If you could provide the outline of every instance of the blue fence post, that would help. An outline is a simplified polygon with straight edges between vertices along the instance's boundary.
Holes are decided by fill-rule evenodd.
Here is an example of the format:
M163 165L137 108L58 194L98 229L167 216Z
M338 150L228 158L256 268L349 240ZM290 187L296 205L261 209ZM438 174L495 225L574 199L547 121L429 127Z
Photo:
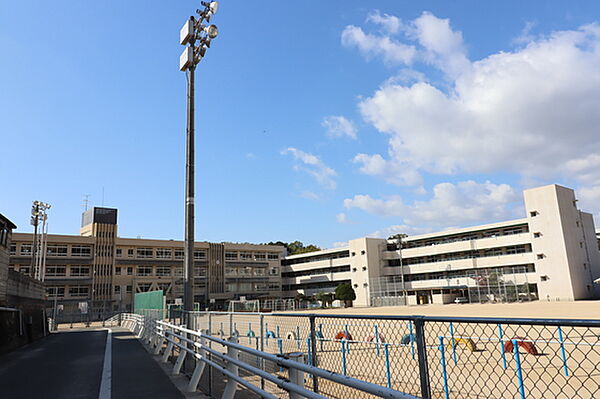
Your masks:
M413 327L412 320L410 320L409 323L409 336L411 348L411 351L412 359L415 360L414 338L413 331Z
M503 364L503 368L506 369L507 367L506 356L504 348L503 335L502 325L498 323L498 334L499 338L500 348Z
M441 336L439 336L439 347L441 358L441 363L443 378L444 387L445 399L449 399L449 389L447 379L447 374L445 357L444 338Z
M385 343L384 346L385 363L386 367L387 387L391 389L391 374L389 356L389 350L388 345L390 344Z
M297 348L300 349L301 349L301 343L300 330L298 325L296 328L296 334Z
M323 346L324 336L322 330L322 323L319 323L319 331L320 337L319 336L320 345L320 349L322 353L323 351Z
M345 339L342 339L341 342L341 346L342 366L342 371L343 375L346 375L347 373L346 362L346 343Z
M252 330L252 324L250 321L248 324L249 327L248 332L248 341L250 345L251 342L251 334L250 334Z
M517 374L519 391L521 399L526 399L525 394L523 380L519 350L518 343L519 342L515 339L512 340L513 346L516 365L516 370Z
M311 338L309 337L306 339L308 363L306 364L312 365L312 357L311 342Z
M281 338L277 338L277 343L280 356L281 355L283 355L283 349L282 340ZM283 371L283 367L280 367L280 372Z
M380 350L379 341L380 343L379 337L378 326L376 323L374 326L374 336L376 347L376 356L380 357Z
M276 336L277 338L281 338L280 333L280 327L278 326L276 326Z
M561 350L561 354L563 362L563 368L565 376L568 376L568 370L566 354L564 344L563 334L562 330L560 326L557 327L557 328L559 339Z
M266 344L268 347L269 341L269 336L268 331L269 333L268 324L269 323L265 323L265 331L264 329L265 337Z
M347 344L347 348L348 354L350 351L349 334L348 329L348 325L345 325L344 328L344 332L347 340L348 340Z
M450 333L451 337L452 353L453 360L455 365L457 364L456 347L456 343L454 337L454 333L453 324L451 321L449 324Z

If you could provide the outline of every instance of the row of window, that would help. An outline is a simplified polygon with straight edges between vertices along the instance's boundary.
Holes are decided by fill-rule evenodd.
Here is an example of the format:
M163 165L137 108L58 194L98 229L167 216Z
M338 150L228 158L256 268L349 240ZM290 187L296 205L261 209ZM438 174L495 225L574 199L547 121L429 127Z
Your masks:
M48 297L65 297L65 291L68 293L68 297L88 297L90 291L89 286L69 286L67 292L66 287L62 286L52 287L47 287L46 290Z
M282 273L282 277L286 278L290 278L306 276L314 275L329 274L333 273L350 272L350 265L342 265L344 266L330 267L306 270Z
M490 238L525 233L529 232L528 224L508 227L481 231L479 232L472 232L446 236L437 238L433 238L411 241L402 242L401 247L404 249L444 244L463 241L467 241L485 238ZM394 244L388 244L388 250L397 250L396 245Z
M335 288L341 284L347 283L351 283L351 280L343 280L339 281L335 281L317 282L297 284L282 285L282 290L285 291L313 289L319 289L325 291L331 291L335 290Z
M83 245L51 244L47 244L47 257L64 257L68 256L79 257L87 257L91 256L91 246ZM32 256L32 244L21 243L17 249L17 244L18 243L12 243L10 247L10 255L16 256L19 248L19 255L26 256Z
M395 259L388 261L388 266L400 266L401 264L405 266L409 265L451 261L465 259L509 255L532 252L530 243L529 244L521 245L495 248L483 250L464 251L458 252L435 255L415 257L411 258Z
M350 256L349 250L343 250L341 251L335 252L327 254L319 255L309 256L293 259L283 259L281 263L284 265L291 265L305 263L334 259L342 258L346 258Z
M128 248L126 251L126 257L130 258L149 259L147 258L166 259L184 259L185 254L183 249L159 248ZM252 261L279 260L279 253L255 252L241 252L227 251L225 254L225 260L238 260L238 259ZM207 260L207 254L206 250L194 250L194 260ZM124 257L124 248L116 248L116 257Z

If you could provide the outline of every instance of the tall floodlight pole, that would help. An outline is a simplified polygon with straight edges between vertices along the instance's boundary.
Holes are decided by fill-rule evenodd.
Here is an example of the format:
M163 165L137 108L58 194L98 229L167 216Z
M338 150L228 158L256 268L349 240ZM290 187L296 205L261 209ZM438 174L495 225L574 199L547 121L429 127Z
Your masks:
M196 65L201 61L210 45L211 41L219 34L216 25L205 25L204 22L209 23L212 16L218 11L218 1L201 1L202 9L197 9L198 19L192 16L186 21L180 32L180 44L187 46L180 57L180 70L187 73L187 105L186 142L186 172L185 195L185 215L184 282L184 299L183 303L185 311L193 311L194 295L193 291L194 283L194 203L195 196L194 181L195 171L194 162L195 158L194 143L194 105L195 99L194 95L195 75ZM206 294L208 297L208 284L206 284Z
M34 233L31 256L32 255L30 275L34 278L38 279L42 281L44 280L46 247L45 243L47 232L47 215L46 211L51 208L51 205L40 201L33 201L31 215L31 223L34 227ZM38 232L38 227L41 220L42 222L42 236L40 239Z

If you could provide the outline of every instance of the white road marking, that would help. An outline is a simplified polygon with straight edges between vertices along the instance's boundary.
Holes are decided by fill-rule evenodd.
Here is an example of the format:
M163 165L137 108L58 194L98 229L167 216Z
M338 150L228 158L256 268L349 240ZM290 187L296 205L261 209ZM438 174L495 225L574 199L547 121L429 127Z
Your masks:
M107 328L107 338L105 348L105 352L104 359L102 376L99 395L99 399L111 399L111 385L112 373L111 369L112 363L112 347L111 330Z

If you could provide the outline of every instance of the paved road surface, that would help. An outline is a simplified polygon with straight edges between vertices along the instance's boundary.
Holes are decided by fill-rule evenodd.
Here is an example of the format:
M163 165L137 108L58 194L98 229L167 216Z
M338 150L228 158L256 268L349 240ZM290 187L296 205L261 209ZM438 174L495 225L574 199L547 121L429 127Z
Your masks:
M55 333L41 340L0 357L0 395L1 399L50 398L99 398L107 339L107 330L78 330ZM112 350L110 394L112 398L184 398L162 370L137 340L125 329L114 328L111 335Z

